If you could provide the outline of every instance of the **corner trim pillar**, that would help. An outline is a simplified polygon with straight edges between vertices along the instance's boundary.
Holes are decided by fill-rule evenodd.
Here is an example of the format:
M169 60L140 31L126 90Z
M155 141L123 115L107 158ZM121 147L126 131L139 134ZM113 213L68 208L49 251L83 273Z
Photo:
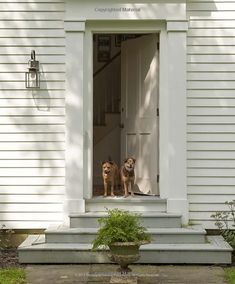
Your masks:
M65 157L66 163L65 196L64 211L65 223L67 223L69 214L75 212L85 212L85 202L83 194L83 187L84 183L83 174L83 167L84 159L83 154L84 140L83 119L84 115L83 102L83 62L84 52L83 47L85 27L85 22L81 21L65 20L64 25L65 25L66 45L66 138L65 136L66 144L66 150Z
M168 54L168 104L169 115L168 128L168 135L169 139L168 142L169 164L169 182L168 184L169 188L167 206L167 211L169 212L182 214L182 224L188 224L188 206L187 191L186 152L187 147L186 142L186 133L187 135L186 124L187 119L186 112L186 43L187 21L167 21Z

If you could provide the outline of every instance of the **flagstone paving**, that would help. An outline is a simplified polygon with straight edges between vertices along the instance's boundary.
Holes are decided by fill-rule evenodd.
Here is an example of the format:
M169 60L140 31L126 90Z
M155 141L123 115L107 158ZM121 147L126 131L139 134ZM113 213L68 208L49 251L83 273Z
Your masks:
M91 264L89 265L29 265L26 267L27 279L27 284L37 284L41 283L56 284L60 284L64 283L69 284L103 284L110 283L111 276L119 274L116 271L118 266L114 265L98 264ZM132 265L132 276L138 276L138 284L168 284L172 283L189 284L225 284L227 283L224 278L224 271L222 267L216 266L202 266L180 265Z

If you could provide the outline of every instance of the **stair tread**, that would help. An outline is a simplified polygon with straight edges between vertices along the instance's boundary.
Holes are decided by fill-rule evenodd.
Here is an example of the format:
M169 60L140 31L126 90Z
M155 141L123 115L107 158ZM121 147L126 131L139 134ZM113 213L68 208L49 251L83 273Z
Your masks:
M210 243L198 244L149 244L141 246L140 249L142 251L150 251L154 250L167 251L216 251L224 251L231 252L232 248L224 241L223 237L219 236L211 236L207 238L209 239ZM19 251L26 250L61 250L59 251L68 250L77 250L86 251L92 248L92 244L68 243L45 243L44 235L43 237L36 235L30 235L26 240L26 241L22 243L19 248Z
M131 213L136 213L141 215L141 217L154 217L152 218L159 217L163 218L174 217L180 217L183 215L175 213L157 212L153 212L155 211L148 212L134 211ZM95 212L93 210L93 212L75 213L70 213L69 217L83 217L87 218L92 217L104 217L108 215L108 213L107 212L103 212L99 211Z
M183 228L147 228L147 231L152 234L180 234L178 235L185 234L206 234L206 231L200 226L189 226L191 227ZM50 228L45 231L46 234L96 234L99 228L76 228L62 227L60 226L56 228Z

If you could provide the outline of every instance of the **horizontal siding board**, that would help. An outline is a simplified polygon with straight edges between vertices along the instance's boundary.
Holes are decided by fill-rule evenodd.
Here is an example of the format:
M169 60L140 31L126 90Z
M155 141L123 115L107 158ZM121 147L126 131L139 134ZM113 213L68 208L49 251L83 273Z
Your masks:
M224 196L234 195L234 186L217 186L219 185L213 186L207 186L203 185L205 186L188 186L188 194L191 195L201 195L201 200L203 200L203 195L206 194L206 195L208 194L213 196L216 195L226 195Z
M208 20L206 21L202 19L197 19L199 20L190 20L189 23L189 29L204 28L235 28L235 20L228 20L224 19L220 21L221 20Z
M213 81L213 83L210 81L188 81L187 84L187 88L190 89L210 89L208 90L217 89L215 90L222 89L231 89L235 90L235 82L233 81Z
M224 28L222 29L216 28L218 29L203 28L199 28L197 29L189 29L188 32L188 37L202 37L200 38L207 37L234 37L235 31L235 29L230 28L228 29ZM1 36L1 32L0 34Z
M235 115L235 108L227 106L225 107L226 106L221 107L223 106L219 107L188 107L187 112L188 115L203 115L214 116L216 115L221 116L228 116Z
M0 38L0 46L6 47L10 46L11 47L30 47L28 48L34 47L36 51L37 46L38 47L64 47L65 45L65 38L59 37L61 38L40 38L34 37L36 38L29 38L31 39L23 38Z
M56 2L54 3L64 3L64 0L48 0L50 1L42 0L30 0L27 2L34 3L39 3L43 2L41 3L47 2L52 3ZM27 1L25 0L0 0L0 3L24 3Z
M0 29L0 38L28 38L26 39L35 38L64 38L65 35L64 30L65 29L36 29L38 30L30 29L2 29L4 28ZM1 10L0 12L1 14Z
M234 49L230 46L223 45L219 45L215 46L216 45L208 46L195 46L197 45L189 46L191 45L187 46L187 53L190 54L203 54L201 55L208 54L224 54L228 55L235 54L235 53Z
M27 194L22 195L18 194L14 195L10 194L8 196L6 195L0 195L0 206L4 206L4 205L13 203L17 204L19 203L27 205L34 204L40 204L43 206L42 204L54 204L54 203L58 204L62 204L64 200L64 196L62 194L58 195L40 194L35 194L33 195Z
M216 151L235 151L235 141L229 142L216 142L212 141L210 142L188 142L188 150L194 150L213 151L211 150Z
M0 74L5 73L24 73L26 72L28 67L26 63L22 64L17 64L13 63L7 64L1 64L0 62ZM43 67L43 72L47 73L48 72L54 72L58 73L65 72L65 64L44 64ZM21 91L26 91L25 89Z
M10 124L19 125L36 125L41 124L48 125L46 124L53 125L53 124L64 125L65 123L65 118L62 114L62 116L42 116L38 115L32 116L20 116L14 115L16 116L1 116L0 118L2 126L3 125L12 125ZM1 100L0 102L1 104Z
M213 89L215 90L207 89L197 89L193 90L187 90L187 94L188 98L224 98L235 98L234 90L232 89L221 90Z
M205 194L201 195L197 194L199 195L189 195L189 199L190 203L205 204L209 204L210 207L212 203L213 204L223 204L225 209L228 210L229 210L229 208L225 203L226 201L235 199L235 194L231 195L227 195L227 196L222 194L218 195L213 195L209 194L207 195Z
M31 150L37 151L46 150L58 150L63 151L65 148L65 143L63 142L10 142L12 143L6 142L0 142L0 148L1 152L3 150L7 151L12 150L22 151Z
M188 159L223 159L235 159L235 152L231 151L188 151ZM1 152L0 154L1 156Z
M33 141L40 142L46 141L50 142L53 141L64 142L65 140L65 134L63 133L34 133L36 132L31 133L27 133L21 132L23 133L8 133L6 134L0 133L0 141L10 142L14 141L17 142L35 142Z
M222 19L230 20L234 20L235 16L235 11L216 11L218 10L210 11L194 11L190 10L192 11L188 11L188 16L190 16L190 19L201 19L203 18L205 20L224 20Z
M2 150L4 151L0 151L0 159L64 159L64 151L54 151L56 150L50 151L44 151L46 150L38 151L8 151Z
M23 124L25 125L0 125L0 133L19 133L23 132L25 133L29 132L30 133L34 132L35 133L40 132L48 133L46 132L52 133L50 132L58 133L56 132L61 133L65 131L64 125L54 125L56 124L48 125L50 124L45 125L37 124L36 126L34 125L27 125Z
M233 132L232 134L230 133L228 134L227 132L226 134L222 133L192 133L187 135L187 141L190 142L208 142L212 141L219 142L230 141L234 141L235 139L235 135Z
M64 177L65 175L65 169L63 168L25 168L20 168L14 167L12 168L0 168L0 177L10 177L12 176L17 177L21 177L25 176L30 177ZM2 198L0 201L1 202L2 202Z
M48 19L46 20L28 21L30 20L17 20L19 21L9 19L8 20L2 21L1 24L1 28L10 29L35 29L33 30L42 29L63 29L64 27L64 22L60 20L52 20L52 21Z
M38 12L39 13L44 11L49 12L59 12L64 11L64 5L63 3L59 3L53 2L55 3L45 2L47 1L40 3L41 2L36 2L34 3L30 1L29 3L25 2L17 3L19 2L15 1L11 3L11 2L4 3L4 5L0 5L0 13L7 11L12 11L10 12L17 11L27 11L30 13L34 12Z
M65 83L63 82L53 82L47 81L49 82L43 81L41 81L40 86L41 89L44 90L61 90L61 91L65 90ZM1 82L0 87L0 91L3 90L13 90L20 89L24 90L25 88L25 81L22 80L21 82L10 82L4 81L6 82Z
M188 169L187 171L188 177L231 177L235 176L235 169L230 169L224 168L225 169L216 168L218 169L213 168L207 169L203 168L201 169L196 168L198 169ZM1 169L0 171L0 176L1 174Z
M14 220L15 221L50 221L48 222L57 221L62 221L63 215L62 213L58 212L55 213L47 212L46 213L42 212L37 213L33 212L24 213L20 212L15 213L7 212L0 213L0 221L1 223L1 220L10 221Z
M7 115L14 116L16 113L21 116L23 115L27 116L38 115L44 116L53 115L65 115L65 109L60 107L51 107L50 105L50 109L48 106L44 107L43 106L39 107L33 106L35 107L22 107L8 106L8 108L0 106L0 116L5 116Z
M234 72L235 70L235 63L229 62L231 63L226 64L218 63L197 63L188 63L187 66L187 71L190 72Z
M5 185L0 185L0 194L9 196L10 195L23 195L21 196L28 195L34 195L38 196L40 194L44 194L48 196L50 195L54 196L55 195L60 195L64 193L65 191L65 186L63 185L44 185L46 186L40 185L9 185L3 186Z
M49 212L62 212L63 208L63 204L40 204L23 204L25 203L19 204L12 203L10 204L1 204L0 202L0 212L17 212L15 213L27 212L31 213L32 212L40 212L44 213Z
M65 183L65 179L62 177L10 177L12 178L6 177L0 177L0 185L4 186L7 185L39 185L43 186L50 185L64 185Z
M189 125L187 129L189 133L199 133L197 132L204 133L213 133L217 132L222 133L235 133L235 125ZM0 127L0 132L1 130L1 125Z
M61 46L42 46L36 47L32 46L34 49L37 57L40 53L40 55L54 55L52 56L59 55L65 55L65 47ZM8 56L9 55L25 55L29 56L30 52L30 48L27 46L0 46L0 54Z
M187 183L188 181L188 185L211 185L209 186L218 185L230 185L235 186L235 178L231 177L225 177L227 178L219 177L198 177L192 178L194 177L189 177Z
M217 168L227 168L227 169L231 168L235 168L235 160L219 160L213 159L209 160L193 159L188 159L187 165L188 163L188 168L199 168L201 167L202 169L207 168L212 168L210 169Z
M54 107L65 107L65 100L63 99L58 99L50 98L48 95L44 97L40 95L38 97L37 93L36 95L32 96L32 99L0 99L0 107L12 107L10 106L19 107L33 107L37 106Z
M227 81L234 81L235 79L235 72L190 72L189 74L188 72L187 80L190 81L226 81L227 84ZM235 95L234 96L235 98Z
M40 13L36 10L32 11L18 11L14 10L13 12L12 10L9 16L9 11L4 11L0 12L0 21L3 20L9 20L10 17L13 20L25 20L25 19L34 21L41 20L49 20L47 19L54 20L62 20L64 16L64 12L62 11L44 11Z
M202 3L195 1L196 2L192 2L187 5L187 11L210 11L208 12L215 11L230 11L235 10L235 2L232 2L232 1L228 3L224 1L225 2L221 2L223 3L217 1L216 3L214 2L209 2L205 1Z
M212 98L208 99L206 98L200 99L202 98L190 98L187 100L188 106L207 107L217 107L221 106L226 107L235 107L235 97L233 98L226 99L224 98Z
M26 64L26 68L28 67L27 64L30 58L30 55L10 55L6 56L4 55L0 55L0 60L1 64L6 63L22 64ZM43 55L37 54L37 60L39 60L42 67L44 63L49 64L64 64L65 60L65 57L62 55Z
M31 160L25 159L1 159L0 162L0 167L2 168L11 167L24 168L28 168L32 167L41 168L48 167L53 169L55 167L64 167L65 165L65 160L63 159L29 159Z
M234 63L235 61L235 55L233 54L228 55L224 54L220 55L222 54L213 55L215 54L210 55L212 54L206 55L208 54L202 54L196 55L198 54L193 55L189 54L187 57L187 61L191 63L191 62L194 63L213 63ZM1 59L1 55L0 57Z
M192 125L196 124L201 125L207 124L216 125L220 125L227 124L225 125L235 124L235 116L189 116L187 117L188 125Z
M207 211L209 206L210 213L211 211L212 213L210 214L214 214L217 211L223 211L227 210L227 208L225 204L217 203L208 205L207 203L204 204L200 203L191 203L190 206L190 211L192 212L203 211Z
M193 212L191 211L189 215L190 217L190 219L195 220L206 220L210 221L209 220L213 221L214 219L210 216L216 212L214 210L210 210L210 208L206 209L208 210L197 212Z
M187 45L205 46L218 45L227 45L231 46L235 45L235 37L188 37L187 40Z
M25 81L25 73L23 72L14 73L8 72L4 72L6 73L0 73L0 82L8 82L6 81L13 82L20 82ZM52 72L54 73L41 73L40 77L41 81L46 81L46 82L50 81L64 82L65 80L65 74L63 73L58 73ZM27 71L26 69L25 71ZM64 86L63 87L64 89Z
M59 99L65 98L65 92L62 90L38 90L35 92L30 91L32 90L25 90L27 89L22 90L16 89L18 90L1 90L1 95L0 99L34 99L36 92L36 97L39 97L44 98L49 97L53 99L56 98L61 98Z

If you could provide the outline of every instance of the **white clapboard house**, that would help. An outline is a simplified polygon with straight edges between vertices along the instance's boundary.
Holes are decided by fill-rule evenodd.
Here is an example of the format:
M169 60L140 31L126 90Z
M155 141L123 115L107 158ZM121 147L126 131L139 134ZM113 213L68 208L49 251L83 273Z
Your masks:
M141 248L141 263L231 263L231 249L220 236L206 236L206 230L215 228L211 215L217 210L228 210L224 202L235 199L235 0L125 0L116 1L98 0L1 0L0 6L0 224L15 229L46 229L45 235L30 235L19 249L20 261L24 263L99 263L109 261L102 251L94 253L89 250L97 229L97 218L106 214L105 208L119 208L142 213L144 222L152 234L152 243ZM120 166L128 155L136 158L136 170L135 197L122 198L120 188L116 191L118 198L102 197L103 190L100 162L111 158Z

